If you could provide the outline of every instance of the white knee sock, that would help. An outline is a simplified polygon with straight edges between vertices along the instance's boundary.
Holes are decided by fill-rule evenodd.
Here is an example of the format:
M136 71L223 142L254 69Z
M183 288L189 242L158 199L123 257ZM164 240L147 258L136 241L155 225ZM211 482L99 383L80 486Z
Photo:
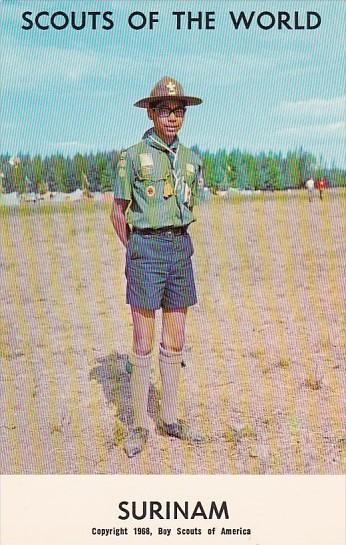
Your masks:
M177 421L177 406L178 388L181 368L181 364L183 359L182 352L174 352L166 350L160 344L159 359L159 365L162 382L161 418L165 423L170 424Z
M148 399L151 371L151 360L152 356L151 354L145 355L139 355L133 352L131 358L132 369L130 381L134 414L134 426L149 429L149 419L147 411L148 405Z

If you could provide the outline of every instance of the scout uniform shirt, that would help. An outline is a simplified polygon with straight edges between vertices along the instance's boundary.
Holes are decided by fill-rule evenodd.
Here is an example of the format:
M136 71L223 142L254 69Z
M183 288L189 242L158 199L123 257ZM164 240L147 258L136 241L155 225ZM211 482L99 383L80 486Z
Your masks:
M139 229L149 228L153 229L174 226L187 226L195 219L192 213L192 208L197 202L198 188L203 186L202 163L200 157L179 142L177 137L170 147L156 135L154 129L149 129L139 143L122 152L118 163L117 173L114 185L114 197L130 201L126 214L127 223Z

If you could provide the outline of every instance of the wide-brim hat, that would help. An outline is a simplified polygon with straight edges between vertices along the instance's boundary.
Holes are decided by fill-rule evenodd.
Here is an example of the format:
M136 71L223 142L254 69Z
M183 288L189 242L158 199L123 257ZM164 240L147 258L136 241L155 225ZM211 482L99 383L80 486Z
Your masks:
M149 97L144 98L136 102L134 106L142 108L148 108L158 101L169 99L174 99L183 102L185 106L192 106L202 104L202 99L195 97L185 95L182 85L178 81L171 77L165 76L154 85Z

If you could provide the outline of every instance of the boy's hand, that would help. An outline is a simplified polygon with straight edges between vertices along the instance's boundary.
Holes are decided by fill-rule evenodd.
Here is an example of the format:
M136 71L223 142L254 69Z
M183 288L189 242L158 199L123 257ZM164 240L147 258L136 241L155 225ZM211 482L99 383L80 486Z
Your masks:
M129 201L121 199L115 199L114 200L110 217L115 230L119 238L125 247L127 247L130 230L127 224L125 214L126 209L129 203Z

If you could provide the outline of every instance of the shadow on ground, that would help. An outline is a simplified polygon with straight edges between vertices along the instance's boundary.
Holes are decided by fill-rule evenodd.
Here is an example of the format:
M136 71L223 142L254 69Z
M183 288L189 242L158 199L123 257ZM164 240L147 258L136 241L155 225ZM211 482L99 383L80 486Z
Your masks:
M102 387L107 402L115 405L117 409L117 416L127 429L133 426L133 417L132 400L130 384L129 360L128 354L116 352L106 356L95 359L98 366L93 368L89 375L90 380L96 380ZM158 387L151 382L150 386L148 402L148 412L151 418L157 423L159 412L159 407L160 399Z

